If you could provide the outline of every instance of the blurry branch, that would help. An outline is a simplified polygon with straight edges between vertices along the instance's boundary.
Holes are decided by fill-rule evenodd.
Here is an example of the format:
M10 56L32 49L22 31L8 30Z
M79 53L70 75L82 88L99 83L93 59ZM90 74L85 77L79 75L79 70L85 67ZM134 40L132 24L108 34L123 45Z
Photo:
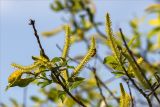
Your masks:
M130 98L131 96L132 107L134 107L134 100L132 94L132 92L130 86L128 79L126 82L129 90Z
M143 77L148 84L150 88L151 92L152 90L155 97L159 104L160 104L160 101L156 93L156 92L153 91L151 84L145 75L142 69L138 64L134 57L134 56L132 52L129 48L125 40L124 33L123 35L122 29L119 29L120 33L122 37L122 39L126 48L132 59L136 65L140 72Z
M27 88L26 86L23 90L23 107L27 107Z
M50 70L52 71L51 74L52 75L53 74L57 80L59 84L68 95L76 102L83 107L86 107L83 103L72 95L69 91L69 90L63 83L59 77L61 75L57 75L54 69ZM32 25L36 39L37 39L37 43L39 44L39 47L42 53L42 55L46 57L47 59L48 57L45 53L44 48L43 50L39 37L37 33L37 31L35 27L35 21L31 19L29 25Z
M97 75L97 78L99 82L109 93L117 102L118 103L119 102L119 98L116 97L112 92L105 84Z
M149 96L153 94L160 86L160 82L148 95Z
M100 85L96 72L96 68L93 68L93 71L95 78L97 86L100 92L100 94L106 106L107 107L108 107L108 105L104 95L103 94L102 90L100 86Z

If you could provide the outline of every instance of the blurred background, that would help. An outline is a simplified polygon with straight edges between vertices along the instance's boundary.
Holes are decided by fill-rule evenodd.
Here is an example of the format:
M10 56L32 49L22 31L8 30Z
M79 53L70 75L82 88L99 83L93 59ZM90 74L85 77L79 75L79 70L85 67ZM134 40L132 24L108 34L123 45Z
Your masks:
M25 65L31 64L33 62L31 58L32 55L39 55L39 50L36 41L35 37L33 36L33 32L32 27L28 25L29 19L33 19L36 21L36 25L39 35L44 31L55 28L60 25L64 24L63 18L69 17L63 12L56 13L51 10L50 5L52 2L52 0L0 0L0 102L10 104L9 98L15 98L19 103L23 103L23 98L24 88L14 87L5 92L5 89L8 83L7 79L9 75L14 69L9 65L14 62ZM108 11L111 16L113 24L113 29L118 29L118 26L122 28L127 35L131 34L131 30L129 26L129 21L135 17L140 17L145 16L145 11L144 13L145 8L152 4L159 1L149 0L92 0L95 4L96 8L96 21L105 22L105 15ZM43 45L47 54L51 57L60 56L61 52L57 49L56 44L63 46L64 38L64 31L55 36L48 39L44 37L40 36ZM39 88L35 85L28 85L27 88L27 103L28 107L34 103L28 99L33 95L41 96L39 97L43 98L44 96L38 92ZM86 50L85 48L79 48L77 44L71 47L71 51L70 56L74 56L77 54L85 54ZM106 71L105 75L102 74L105 72L100 72L101 78L109 79L112 75ZM142 26L142 32L148 29L147 25ZM111 89L120 85L118 84L112 84ZM100 30L105 33L104 27ZM86 47L82 43L82 47ZM156 58L160 58L157 54ZM155 17L151 15L150 18ZM92 33L93 31L89 32Z

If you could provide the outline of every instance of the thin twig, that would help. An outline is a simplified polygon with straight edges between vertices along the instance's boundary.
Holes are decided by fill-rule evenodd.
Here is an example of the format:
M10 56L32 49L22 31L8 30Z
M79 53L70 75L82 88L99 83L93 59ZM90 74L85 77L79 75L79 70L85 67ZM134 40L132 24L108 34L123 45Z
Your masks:
M27 107L27 87L25 87L23 91L23 107Z
M46 56L45 52L41 44L37 31L35 27L35 20L30 19L30 21L29 25L31 25L33 27L35 38L36 36L37 42L41 51L44 57L45 56Z
M131 97L132 107L134 107L134 98L133 100L132 92L130 86L129 81L126 81L129 91L130 97Z
M116 97L112 92L104 83L97 75L97 78L102 86L106 89L113 98L118 102L119 102L119 98Z
M149 96L153 94L160 86L160 82L148 95Z
M97 69L93 68L93 71L95 78L97 86L100 92L100 94L106 106L107 107L108 107L108 105L104 95L103 94L102 89L101 89L99 81L97 77L96 70Z

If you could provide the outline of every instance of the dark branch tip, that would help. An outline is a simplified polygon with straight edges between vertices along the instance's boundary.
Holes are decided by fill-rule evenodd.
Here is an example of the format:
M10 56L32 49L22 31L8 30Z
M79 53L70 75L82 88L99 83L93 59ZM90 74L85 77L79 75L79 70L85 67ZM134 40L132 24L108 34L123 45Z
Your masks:
M30 21L29 25L34 25L35 24L35 20L30 19L29 21Z

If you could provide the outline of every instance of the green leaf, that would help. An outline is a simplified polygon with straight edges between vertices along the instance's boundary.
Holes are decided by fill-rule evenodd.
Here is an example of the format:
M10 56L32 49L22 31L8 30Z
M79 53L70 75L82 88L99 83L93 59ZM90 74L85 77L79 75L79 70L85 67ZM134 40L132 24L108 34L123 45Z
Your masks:
M54 4L51 4L50 7L53 11L59 11L63 9L64 9L64 7L62 3L58 0L55 0Z
M118 78L126 74L122 73L124 72L119 72L115 71L117 72L111 72L116 75L116 78Z
M59 62L63 60L62 59L61 57L55 57L50 61L53 63Z
M35 56L32 56L32 59L35 61L39 60L39 58Z
M39 87L40 85L42 89L43 88L51 84L52 82L52 80L46 80L42 82L38 82L37 84Z
M83 81L82 79L81 81L77 81L70 84L69 89L70 90L77 88Z
M17 86L21 87L25 87L31 83L31 82L35 80L35 78L27 78L23 79L20 79L17 84Z
M108 56L106 57L105 57L104 61L102 62L115 70L122 70L122 67L121 66L117 61L114 56Z
M66 92L64 91L59 90L58 93L58 98L60 98L63 104L65 97L66 99Z
M31 99L32 101L37 102L42 102L40 98L36 96L32 96Z
M69 66L68 64L67 68L70 69L75 69L75 67L73 66Z
M160 26L156 27L149 32L148 37L149 39L155 35L160 33Z
M86 78L78 77L72 77L68 79L69 82L73 82L82 81Z

